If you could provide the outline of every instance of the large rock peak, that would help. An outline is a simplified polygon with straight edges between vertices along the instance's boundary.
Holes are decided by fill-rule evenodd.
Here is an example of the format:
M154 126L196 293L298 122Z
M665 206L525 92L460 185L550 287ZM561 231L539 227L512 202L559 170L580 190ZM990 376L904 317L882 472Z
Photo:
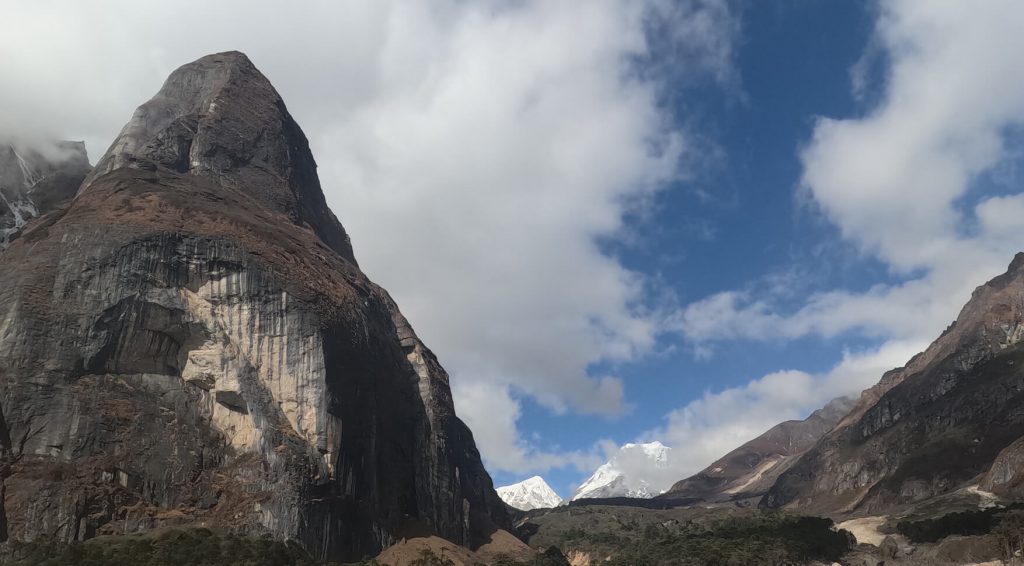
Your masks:
M47 215L39 202L19 200L8 216L18 218L18 235L0 255L0 540L75 540L175 526L204 524L237 533L296 541L320 560L352 561L374 554L414 532L431 532L454 543L475 546L488 542L498 527L511 527L505 504L497 497L469 429L455 415L447 374L386 293L357 268L343 228L327 208L306 139L267 79L240 52L207 56L174 71L157 95L139 108L84 183L72 183L71 202ZM25 152L6 151L0 143L0 184L8 171L22 195L40 195L39 168ZM31 204L43 216L20 227Z
M241 189L264 207L287 214L296 224L308 226L330 247L350 262L356 263L348 236L326 204L307 139L288 111L280 96L268 80L242 52L226 52L206 56L179 68L171 74L157 94L138 109L102 158L82 189L87 191L90 181L119 168L167 169L178 173L213 178L217 183Z

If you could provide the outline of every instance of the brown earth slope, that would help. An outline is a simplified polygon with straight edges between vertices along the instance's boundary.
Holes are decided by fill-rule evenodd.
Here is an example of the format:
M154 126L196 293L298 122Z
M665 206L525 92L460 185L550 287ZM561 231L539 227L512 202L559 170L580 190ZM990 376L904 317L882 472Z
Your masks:
M724 456L700 472L675 484L664 494L658 497L664 499L682 499L695 498L702 501L713 502L733 500L738 501L758 498L769 489L777 477L842 419L854 404L854 400L850 398L837 398L805 419L783 422Z

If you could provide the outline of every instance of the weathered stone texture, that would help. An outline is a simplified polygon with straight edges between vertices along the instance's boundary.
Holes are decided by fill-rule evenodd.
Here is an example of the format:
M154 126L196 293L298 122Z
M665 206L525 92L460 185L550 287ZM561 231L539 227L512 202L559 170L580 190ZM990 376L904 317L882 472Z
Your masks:
M139 109L69 206L31 223L0 257L0 434L3 536L29 540L44 536L73 541L105 533L131 533L164 525L202 522L299 541L317 557L355 559L374 554L412 529L426 527L456 543L472 545L509 521L467 429L455 415L446 373L412 330L390 297L357 269L345 231L326 207L306 141L269 83L241 53L207 56L174 72L154 99Z

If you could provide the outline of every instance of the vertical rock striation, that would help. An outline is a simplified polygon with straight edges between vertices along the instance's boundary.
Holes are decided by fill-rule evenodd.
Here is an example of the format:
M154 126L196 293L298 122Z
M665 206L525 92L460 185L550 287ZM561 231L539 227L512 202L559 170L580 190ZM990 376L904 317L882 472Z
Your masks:
M197 521L300 542L316 556L338 560L371 556L414 529L428 528L455 543L472 546L509 521L467 428L454 414L447 373L415 334L390 297L359 271L345 230L326 206L308 144L275 90L242 53L210 55L176 70L154 98L139 108L89 176L70 205L31 224L0 256L0 489L4 492L0 531L4 538L73 540Z

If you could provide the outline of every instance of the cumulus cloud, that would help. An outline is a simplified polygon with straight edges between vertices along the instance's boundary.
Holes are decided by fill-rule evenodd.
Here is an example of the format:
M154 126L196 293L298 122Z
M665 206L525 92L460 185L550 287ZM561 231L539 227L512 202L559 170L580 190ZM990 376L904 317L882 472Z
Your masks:
M610 468L622 474L620 487L624 492L658 494L668 490L680 477L681 463L676 460L687 453L669 448L662 453L658 450L660 441L654 440L655 446L634 443L630 443L620 446L610 441L602 441L598 443ZM594 495L580 494L588 497Z
M622 382L614 375L592 375L587 369L600 362L634 359L649 352L664 323L648 301L648 280L601 252L596 241L621 231L624 211L688 170L690 133L672 129L659 101L669 78L675 86L702 79L732 85L731 48L737 27L725 0L596 0L586 5L560 1L316 2L288 5L266 1L208 3L191 0L159 5L109 0L88 4L49 1L4 5L5 21L17 22L0 35L0 132L19 137L84 139L95 160L137 105L152 95L172 68L210 52L244 50L279 89L311 141L329 203L351 234L358 259L370 276L389 289L422 336L453 374L460 411L477 433L485 457L499 470L554 465L551 459L517 440L515 389L553 409L615 415L625 408ZM654 46L672 57L655 57Z
M460 417L473 424L472 429L475 438L484 442L481 446L487 466L492 469L524 474L558 468L571 467L582 473L587 473L601 464L600 441L589 450L555 451L540 449L519 434L516 426L521 412L520 401L514 398L508 385L466 380L455 384L456 410Z
M811 335L829 338L848 332L856 332L865 336L893 339L918 339L935 335L952 321L975 287L1005 269L1014 252L1014 241L1009 235L1013 206L1018 205L1017 199L1006 197L1007 203L1001 198L985 205L984 236L995 236L1003 242L1002 251L988 251L970 244L958 247L965 257L951 258L948 263L935 266L924 276L893 285L876 285L863 292L836 290L812 293L798 309L792 312L783 312L775 306L773 291L723 291L687 305L673 323L691 343L705 347L716 341L731 340L784 341Z
M353 214L350 224L368 271L394 290L427 339L459 374L498 383L513 383L552 408L607 413L622 411L622 384L613 376L588 376L586 366L600 360L630 360L652 348L660 322L645 311L645 280L598 250L596 238L616 233L622 226L623 206L652 192L677 175L686 140L680 132L664 130L666 119L657 106L657 83L628 77L629 61L646 55L646 19L653 14L638 3L602 2L583 12L565 3L540 3L496 18L480 13L444 26L445 41L431 52L398 39L385 59L423 58L431 63L390 77L396 84L323 139L328 153L338 157L323 169L337 172L343 186L365 188L348 193L340 210L373 209L375 215ZM429 254L405 246L412 239L427 239ZM383 230L397 233L383 238L371 234Z
M858 352L846 352L841 361L828 371L820 374L812 374L798 370L786 370L770 373L741 386L718 391L708 391L700 398L668 414L663 425L644 434L644 439L659 439L673 447L672 469L677 480L696 473L733 449L763 433L775 425L787 420L804 418L812 411L822 407L834 398L856 394L875 383L885 371L900 366L928 344L923 341L890 341L879 348Z
M1017 56L1024 44L1014 22L1024 14L1024 8L1017 2L999 0L967 4L953 1L929 2L896 1L884 3L876 34L892 62L884 100L863 119L819 119L811 142L803 153L804 182L814 199L847 237L897 268L928 268L949 258L947 247L960 241L957 231L965 213L956 207L956 200L966 194L979 174L995 166L1008 155L1005 131L1024 122L1024 62Z
M877 285L863 292L838 289L813 293L792 311L778 306L791 301L764 285L714 294L685 307L676 320L677 327L700 356L709 356L715 342L727 340L783 341L806 336L833 337L846 333L878 338L882 345L876 350L847 356L826 375L787 371L767 375L742 387L709 394L668 415L665 426L650 433L694 452L689 474L783 419L802 417L834 396L850 394L874 383L885 370L899 366L937 337L969 298L973 288L1002 271L1022 245L1019 235L1024 204L1020 183L999 174L1021 160L1019 128L1024 121L1024 41L1016 25L1024 16L1024 5L1010 0L977 2L890 0L881 3L875 34L864 57L852 71L854 95L879 87L883 93L877 105L860 118L818 118L812 137L799 154L803 165L802 192L863 255L883 261L902 282ZM890 64L882 85L868 84L867 66L883 60Z
M883 51L890 66L880 103L860 118L819 118L810 141L800 154L804 169L801 189L845 237L865 254L885 262L903 283L876 286L865 292L838 290L815 293L796 311L783 312L763 292L731 291L714 295L687 306L678 321L684 335L696 344L728 339L792 338L813 334L829 337L851 330L878 336L906 339L933 336L952 320L974 287L1002 271L1022 244L1012 234L1022 202L1019 183L995 183L987 177L1020 158L1020 137L1013 134L1024 122L1024 60L1017 56L1024 43L1013 22L1024 15L1024 6L1011 1L921 3L896 0L882 3L870 52ZM1015 193L1008 196L974 196L985 190ZM854 87L868 89L860 78Z

